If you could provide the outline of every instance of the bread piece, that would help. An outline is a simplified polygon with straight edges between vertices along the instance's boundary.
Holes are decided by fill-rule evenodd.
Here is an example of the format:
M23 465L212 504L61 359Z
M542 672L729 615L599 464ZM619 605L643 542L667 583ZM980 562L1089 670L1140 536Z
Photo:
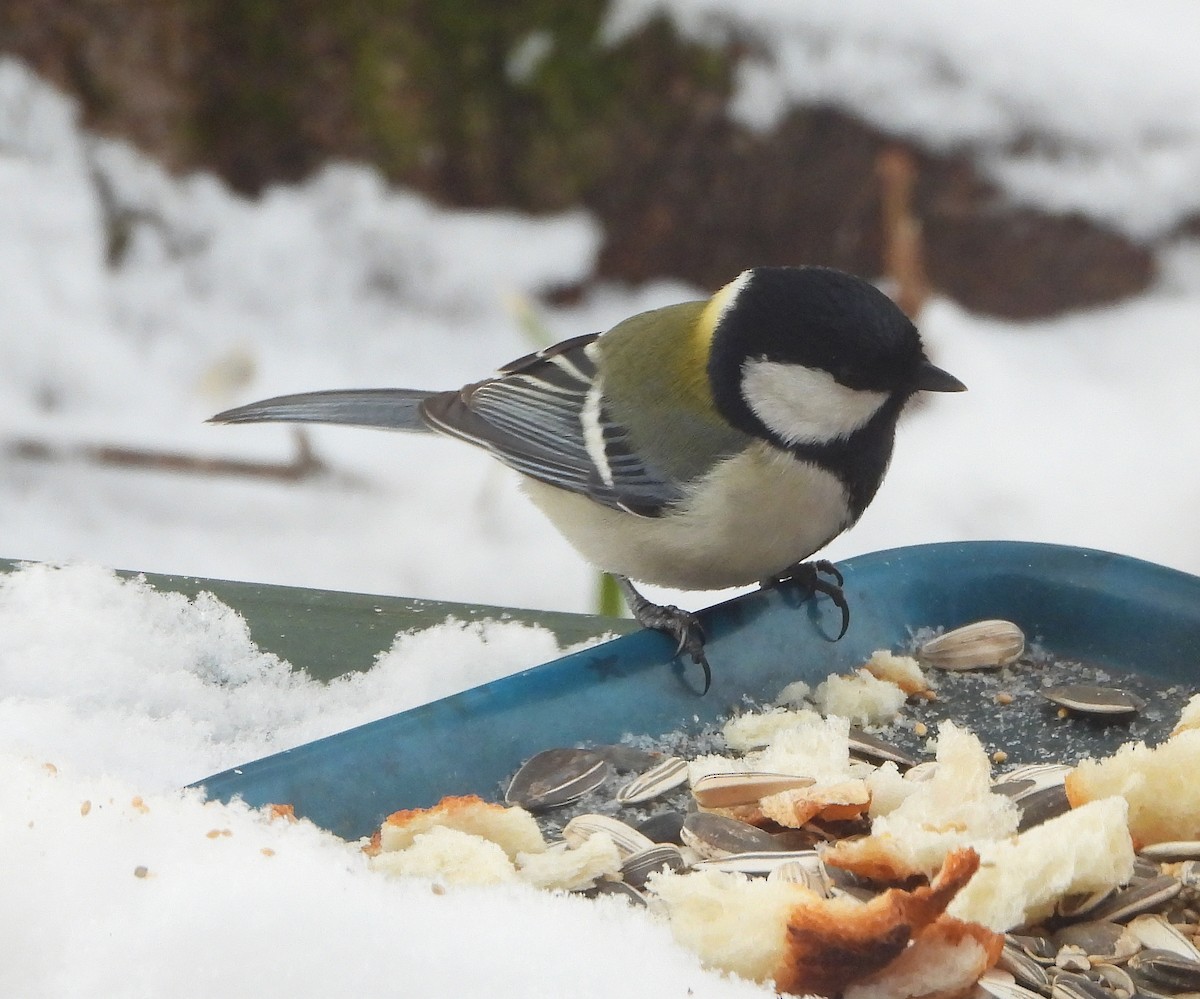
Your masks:
M1161 841L1200 839L1200 730L1190 728L1179 732L1157 747L1151 748L1142 743L1126 743L1114 755L1100 760L1084 760L1066 777L1066 791L1073 806L1111 796L1121 796L1129 805L1129 831L1137 849Z
M841 782L854 775L849 754L849 721L844 718L823 718L812 711L792 712L772 711L758 717L771 720L787 717L792 723L777 725L770 721L769 744L737 758L713 755L700 757L689 764L689 774L693 783L703 776L716 773L764 772L808 776L819 782ZM734 734L755 731L749 714L727 723L726 732L736 722L741 722Z
M759 878L751 879L739 874L708 870L683 874L663 873L651 875L647 884L654 909L667 914L675 940L698 955L707 967L724 970L758 982L770 981L781 961L786 943L787 916L794 907L820 899L811 889L796 884Z
M915 937L911 945L881 970L849 985L843 995L843 999L963 999L972 994L980 976L998 960L1004 944L1004 937L977 924L965 922L943 915Z
M822 854L826 862L878 880L902 880L915 875L930 876L940 868L951 850L1009 836L1016 832L1019 816L1018 809L1008 797L991 793L989 760L978 738L948 721L939 726L937 768L931 778L921 782L890 812L874 818L870 836L835 843Z
M891 722L903 707L908 695L893 682L878 679L865 669L859 669L853 673L845 675L831 675L815 689L812 700L823 714L841 716L860 726L882 725Z
M895 684L909 696L926 693L931 690L929 682L916 659L910 656L898 656L886 650L877 650L864 665L865 669L877 679Z
M788 993L838 996L851 982L876 973L889 964L907 948L912 938L940 917L957 892L967 883L979 866L979 857L971 850L958 850L948 855L945 864L930 884L907 891L892 888L863 903L847 896L795 907L788 918L786 951L774 977L776 987Z
M1181 713L1180 719L1172 733L1173 736L1187 730L1200 729L1200 693L1191 697Z
M968 881L979 863L973 851L965 850L953 853L933 883L908 892L893 888L865 903L850 897L827 899L803 886L714 871L654 874L647 885L656 905L666 910L675 939L698 954L706 965L761 982L773 981L779 991L837 996L851 982L878 971L903 952L914 935L938 919L953 896Z
M1088 892L1114 887L1129 880L1133 872L1134 852L1126 824L1128 812L1124 799L1108 798L1089 803L1032 828L1012 839L980 845L981 869L950 906L950 915L1002 932L1048 917L1058 899L1065 895Z
M572 891L589 887L602 877L618 878L621 866L619 851L610 836L603 832L595 832L576 848L518 855L518 872L521 880L543 889Z
M404 849L379 853L370 860L372 869L392 875L427 878L451 884L488 885L517 881L517 871L501 847L487 839L447 827L435 826L415 836L411 844Z
M760 799L757 806L762 817L786 827L799 828L817 816L830 821L837 821L857 818L866 810L871 800L865 781L857 778L836 783L829 783L779 792Z
M870 796L870 805L869 814L872 819L890 813L900 806L920 785L918 781L905 779L894 762L885 762L870 773L865 779Z
M796 680L782 688L774 700L775 705L781 707L806 707L811 695L811 687L806 681Z
M511 860L521 853L538 853L546 849L546 843L532 815L520 807L509 807L488 803L474 795L458 797L445 797L433 808L398 811L386 818L379 833L378 850L385 852L405 849L411 845L417 836L435 827L444 827L479 836L498 844Z
M746 753L766 747L782 731L795 727L808 728L817 725L822 725L824 721L818 713L809 708L795 710L776 708L761 712L750 712L730 718L722 727L722 734L729 749L735 752Z

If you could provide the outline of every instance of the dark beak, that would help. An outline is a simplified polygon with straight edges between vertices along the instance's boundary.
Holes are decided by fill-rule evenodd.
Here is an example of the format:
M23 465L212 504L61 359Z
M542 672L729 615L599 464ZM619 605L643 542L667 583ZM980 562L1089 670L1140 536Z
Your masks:
M957 392L966 391L966 386L960 381L949 373L925 360L918 372L916 386L918 391L949 392Z

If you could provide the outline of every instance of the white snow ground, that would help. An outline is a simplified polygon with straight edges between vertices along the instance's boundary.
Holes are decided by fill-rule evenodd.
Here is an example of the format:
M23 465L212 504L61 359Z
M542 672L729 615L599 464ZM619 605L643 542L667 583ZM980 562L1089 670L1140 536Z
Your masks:
M0 930L8 944L0 969L0 994L28 996L258 995L601 996L768 996L772 991L705 972L640 913L506 889L443 894L369 874L357 850L321 833L173 790L200 775L548 659L557 653L547 633L522 627L444 625L422 636L403 636L373 672L326 688L306 681L251 645L238 618L210 600L188 601L116 579L104 566L567 610L589 609L593 576L523 501L508 474L456 443L323 428L312 438L331 475L296 485L142 471L8 456L0 469L0 556L76 565L25 569L0 581ZM531 348L513 320L512 299L588 273L599 234L581 212L554 219L440 210L352 165L333 165L308 183L241 200L207 176L172 179L122 145L83 135L70 104L11 61L0 65L0 442L29 438L66 451L83 444L111 444L213 456L287 460L292 445L286 429L205 426L203 419L224 406L280 392L353 385L456 386ZM829 100L931 141L988 148L995 172L1017 196L1054 207L1075 207L1138 235L1170 231L1200 199L1200 67L1190 53L1198 14L1185 2L1022 4L729 4L723 0L663 1L692 30L711 31L714 11L763 36L776 61L746 70L739 113L764 126L792 98ZM828 550L831 557L922 541L998 537L1112 548L1200 573L1196 428L1200 414L1200 252L1183 243L1171 249L1162 286L1134 302L1050 321L1018 324L979 319L944 301L932 302L921 323L938 361L970 385L967 395L938 399L905 421L890 478L860 525ZM555 338L603 328L632 312L692 294L665 284L637 290L605 287L579 307L544 313ZM93 171L107 178L121 204L142 214L123 266L109 271ZM623 0L622 19L637 19L651 4ZM1033 135L1032 153L1012 154L1009 139Z

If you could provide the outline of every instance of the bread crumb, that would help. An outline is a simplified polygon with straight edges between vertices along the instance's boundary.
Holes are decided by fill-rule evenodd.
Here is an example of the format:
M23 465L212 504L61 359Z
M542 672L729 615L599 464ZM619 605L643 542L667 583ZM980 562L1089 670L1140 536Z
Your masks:
M1098 760L1085 759L1066 777L1066 791L1073 807L1107 797L1120 796L1129 806L1129 831L1137 848L1162 841L1200 839L1200 786L1194 777L1200 769L1200 729L1185 729L1155 748L1149 748L1143 743L1126 743L1112 756Z
M918 721L913 726L913 731L916 736L920 737L924 737L928 734L929 728L924 722Z
M909 696L925 693L930 690L930 684L917 661L914 657L896 655L886 650L876 650L863 667L879 680L890 682L901 688Z
M993 763L1000 764L1004 763L1008 760L1008 755L1006 751L999 749L992 753L991 759Z
M1001 691L994 696L995 703L1006 706L1012 704L1014 700L1014 695L1006 691Z
M1086 804L1029 829L1015 838L980 844L981 868L950 906L949 914L1003 932L1049 915L1062 895L1103 890L1127 882L1133 872L1134 853L1127 826L1128 807L1123 799L1111 797Z
M722 732L728 748L736 752L747 752L767 746L781 731L796 727L809 727L823 724L821 716L810 708L796 710L778 708L760 712L750 712L733 717L723 725Z
M946 720L939 725L937 767L928 778L917 783L890 812L873 818L871 835L859 839L838 841L823 852L825 861L866 876L887 880L905 878L914 874L934 875L952 850L1010 836L1017 831L1019 808L1007 797L992 793L989 760L978 737Z
M500 846L478 835L443 826L433 826L417 834L405 848L382 853L370 860L372 869L396 876L422 877L458 885L493 885L517 881L517 869Z
M1181 713L1179 721L1171 735L1176 735L1187 730L1200 728L1200 693L1191 697Z
M619 877L622 859L612 838L606 832L595 832L577 848L518 855L518 875L522 881L543 889L573 891L589 887L602 877Z
M797 680L787 685L780 691L775 700L775 705L790 707L800 707L809 700L811 693L811 687L807 682Z
M878 679L864 668L847 675L831 675L815 689L812 700L823 714L845 717L853 724L866 726L890 723L902 709L907 698L905 692L893 682Z
M432 808L397 811L386 818L380 831L379 848L383 853L404 849L411 845L416 837L436 827L443 827L478 836L499 845L511 861L520 853L536 853L546 850L546 842L533 816L523 808L487 803L476 795L445 797Z
M843 999L964 999L972 994L981 975L997 961L1003 948L1004 937L976 924L968 923L943 915L918 935L910 946L880 971L848 986L843 994Z
M80 812L81 816L85 816L89 814L92 806L90 800L84 800L80 806Z

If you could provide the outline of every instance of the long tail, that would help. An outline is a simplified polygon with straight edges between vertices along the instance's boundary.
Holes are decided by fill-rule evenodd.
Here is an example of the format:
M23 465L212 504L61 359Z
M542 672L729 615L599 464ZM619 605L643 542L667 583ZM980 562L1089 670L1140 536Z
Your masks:
M433 432L421 416L420 403L438 392L406 389L362 389L321 391L282 396L256 402L222 412L210 418L209 423L296 422L342 424L418 432Z

